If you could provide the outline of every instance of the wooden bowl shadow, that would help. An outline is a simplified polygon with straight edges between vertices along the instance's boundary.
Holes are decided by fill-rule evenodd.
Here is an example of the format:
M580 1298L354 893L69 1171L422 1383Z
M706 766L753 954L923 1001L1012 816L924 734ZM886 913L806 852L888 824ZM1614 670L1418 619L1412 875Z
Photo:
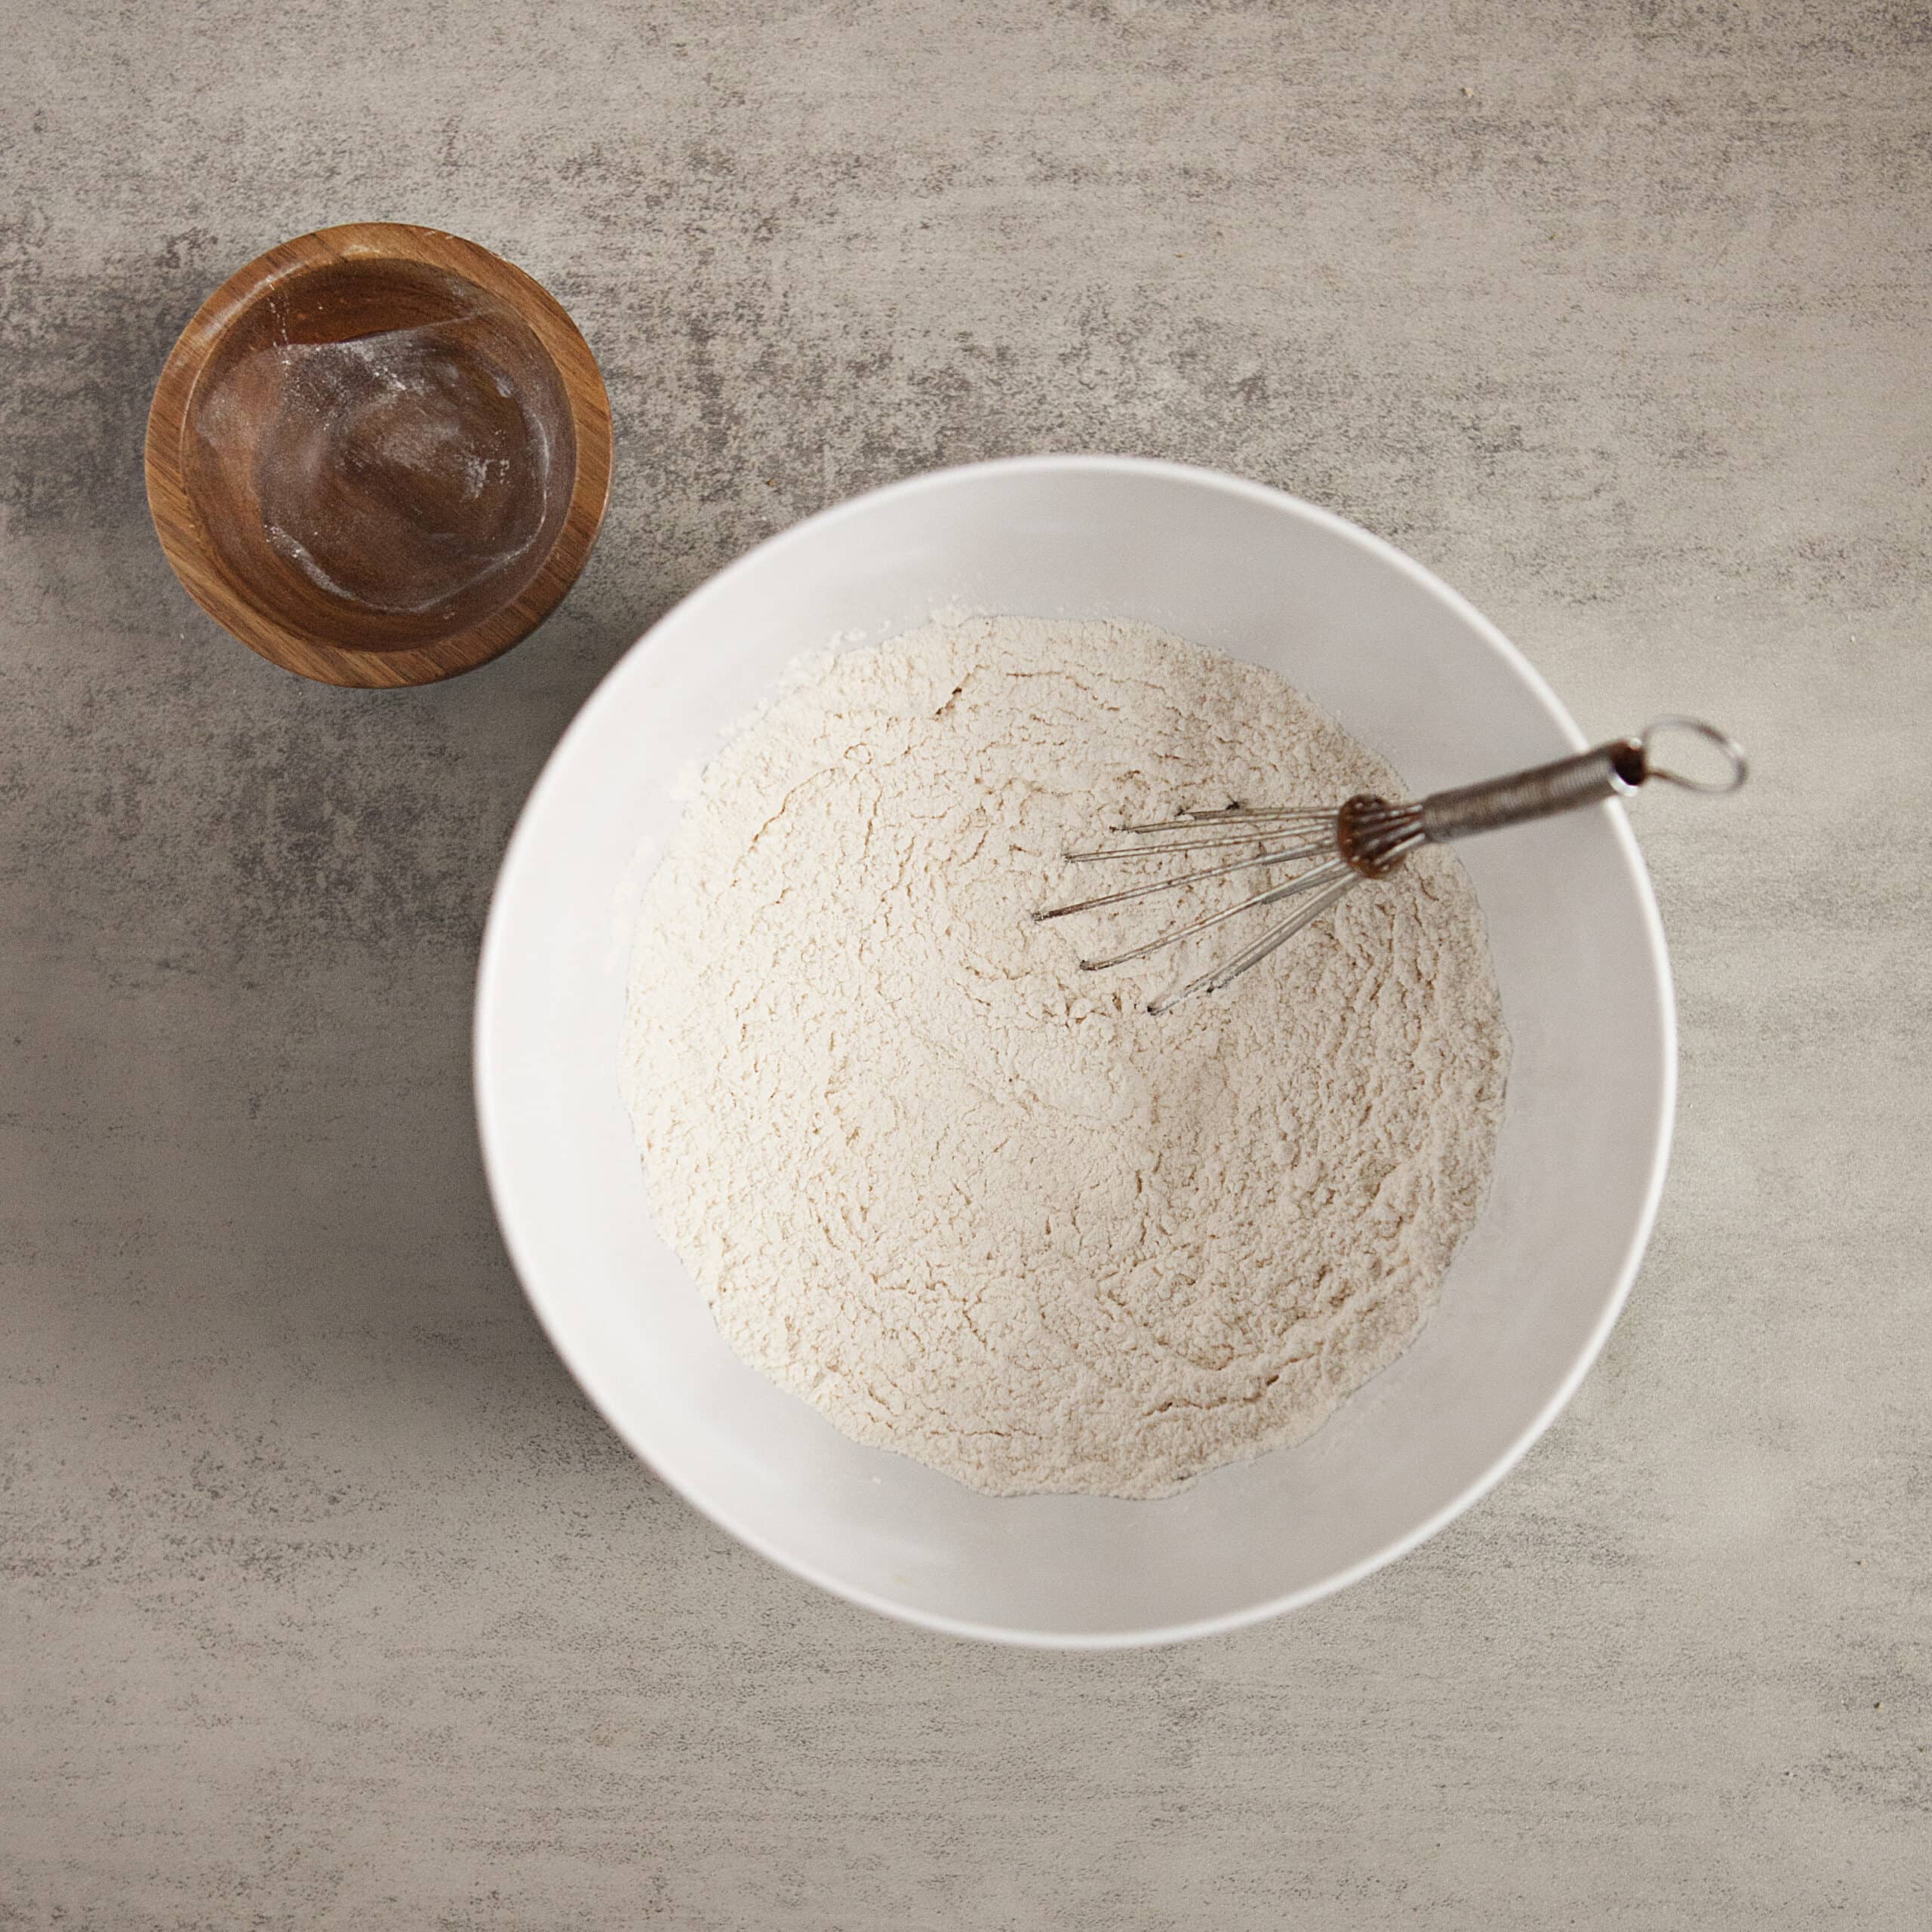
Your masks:
M203 609L251 648L288 670L338 685L393 687L431 682L486 663L527 635L558 603L588 558L608 500L612 450L608 399L593 357L565 312L537 283L507 263L460 238L401 224L357 224L318 231L272 248L223 284L191 320L168 358L149 412L146 451L149 507L171 566Z

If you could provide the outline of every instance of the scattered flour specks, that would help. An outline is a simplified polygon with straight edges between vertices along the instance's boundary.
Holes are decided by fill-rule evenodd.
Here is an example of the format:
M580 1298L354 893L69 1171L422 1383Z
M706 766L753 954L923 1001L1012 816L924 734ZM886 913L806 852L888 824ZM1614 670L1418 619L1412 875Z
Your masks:
M1411 1340L1484 1196L1509 1051L1475 897L1456 861L1432 850L1344 904L1225 993L1150 1017L1146 1001L1229 949L1226 931L1109 974L1081 974L1079 956L1118 950L1218 902L1189 894L1041 924L1025 915L1087 884L1061 856L1109 824L1229 800L1335 802L1362 788L1400 793L1395 775L1274 675L1131 624L997 619L942 620L887 645L829 658L791 685L709 765L646 891L633 957L626 1079L654 1214L739 1353L860 1441L905 1452L983 1491L1160 1495L1208 1467L1301 1438Z

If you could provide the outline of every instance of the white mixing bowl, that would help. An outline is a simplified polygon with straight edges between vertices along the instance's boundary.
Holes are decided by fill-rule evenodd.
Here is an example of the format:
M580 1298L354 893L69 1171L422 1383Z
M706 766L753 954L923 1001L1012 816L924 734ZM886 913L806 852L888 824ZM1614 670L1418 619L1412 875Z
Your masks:
M526 806L501 871L481 956L475 1070L485 1161L507 1245L540 1318L580 1383L618 1432L675 1490L756 1550L851 1601L935 1629L996 1640L1078 1647L1158 1642L1234 1628L1331 1592L1417 1545L1496 1483L1561 1409L1600 1349L1637 1269L1662 1184L1672 1106L1675 1048L1666 955L1648 879L1620 808L1607 804L1461 847L1484 909L1514 1057L1491 1197L1414 1346L1303 1444L1209 1473L1183 1494L1151 1503L1067 1497L989 1499L894 1454L856 1444L734 1357L650 1219L617 1069L629 940L640 884L680 811L673 789L801 651L896 634L948 605L1014 614L1135 619L1276 669L1394 764L1414 792L1506 771L1578 748L1577 729L1521 656L1469 605L1392 547L1331 515L1265 488L1206 471L1118 458L1043 457L916 477L821 514L754 549L671 611L614 669L565 735ZM1226 996L1267 998L1266 968Z

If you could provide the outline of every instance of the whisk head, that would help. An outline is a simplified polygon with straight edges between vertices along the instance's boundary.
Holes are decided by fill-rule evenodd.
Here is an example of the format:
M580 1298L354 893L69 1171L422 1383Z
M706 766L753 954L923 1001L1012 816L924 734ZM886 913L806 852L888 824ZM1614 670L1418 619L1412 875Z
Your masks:
M1298 903L1238 952L1149 1004L1150 1012L1163 1013L1194 994L1218 990L1260 961L1334 906L1364 878L1382 876L1424 840L1419 809L1361 795L1340 808L1230 806L1212 811L1183 812L1171 819L1119 827L1117 835L1128 842L1066 853L1069 863L1160 860L1181 855L1232 854L1174 874L1035 912L1039 921L1108 907L1239 875L1260 873L1263 882L1247 897L1121 952L1080 961L1083 971L1104 971L1151 955L1247 914ZM1269 876L1291 866L1303 868L1286 880Z

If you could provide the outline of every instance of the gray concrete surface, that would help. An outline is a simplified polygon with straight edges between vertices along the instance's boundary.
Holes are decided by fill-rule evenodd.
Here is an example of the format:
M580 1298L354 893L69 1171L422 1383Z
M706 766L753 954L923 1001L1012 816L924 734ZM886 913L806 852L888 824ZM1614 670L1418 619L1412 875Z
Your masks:
M1932 1913L1932 1420L1928 1420L1927 572L1932 20L1924 5L900 4L117 5L7 0L0 15L0 1926L40 1927L916 1928L1918 1927ZM897 1629L818 1595L733 1545L629 1462L546 1349L497 1244L474 1153L465 1048L472 967L495 862L521 795L575 706L646 623L750 541L851 491L934 463L1035 448L1130 450L1230 466L1317 498L1407 546L1503 623L1594 731L1675 706L1727 721L1758 754L1758 783L1736 808L1642 811L1680 975L1684 1072L1678 1152L1658 1237L1629 1312L1576 1404L1500 1491L1395 1569L1288 1621L1176 1651L1086 1660L993 1651ZM146 398L170 340L208 287L267 243L330 220L386 216L456 229L527 265L572 307L608 371L620 436L613 514L585 580L553 623L500 664L444 689L378 697L303 685L217 633L171 579L146 525L137 459Z

